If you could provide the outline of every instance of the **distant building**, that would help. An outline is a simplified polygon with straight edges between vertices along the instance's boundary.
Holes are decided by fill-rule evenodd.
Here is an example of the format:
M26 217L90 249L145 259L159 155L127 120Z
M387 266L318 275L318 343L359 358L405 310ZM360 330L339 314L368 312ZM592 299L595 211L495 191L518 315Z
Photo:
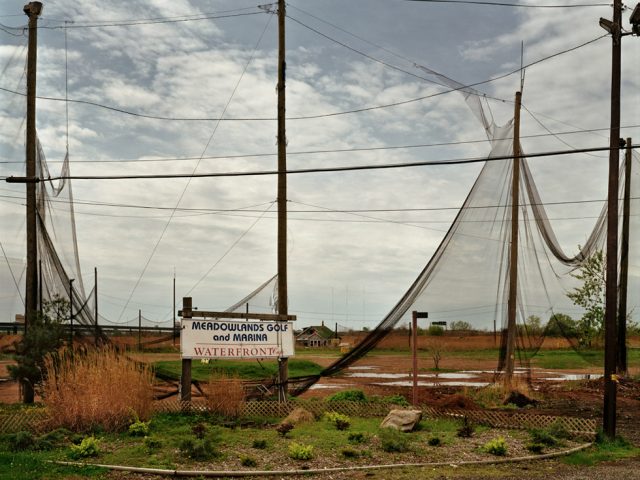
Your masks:
M301 346L308 347L322 347L331 346L339 343L340 339L336 337L336 334L329 328L325 326L324 323L320 326L310 326L305 328L296 335L296 343Z

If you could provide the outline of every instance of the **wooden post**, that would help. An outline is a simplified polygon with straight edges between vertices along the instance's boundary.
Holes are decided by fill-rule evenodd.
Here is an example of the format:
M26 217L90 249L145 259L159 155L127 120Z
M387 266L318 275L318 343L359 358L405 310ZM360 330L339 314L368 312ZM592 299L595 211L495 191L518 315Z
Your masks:
M285 113L286 113L285 92L286 66L285 53L285 20L286 12L284 0L278 0L278 72L277 95L277 111L278 115L277 126L278 170L277 195L278 217L278 236L277 247L278 269L278 315L288 315L287 266L287 193L286 136ZM278 395L279 401L283 402L287 401L288 385L288 360L285 356L278 359L279 370Z
M518 270L518 239L519 205L520 161L520 118L521 92L516 92L514 119L513 150L513 163L511 209L511 240L509 262L509 291L507 315L507 335L505 363L505 387L510 390L515 366L516 325L517 305L517 289L518 284L517 280Z
M418 402L418 380L417 344L417 311L413 311L412 314L412 373L413 380L412 393L412 403L415 407Z
M29 17L28 28L27 89L26 134L26 232L27 242L26 249L25 310L25 317L24 330L26 335L30 321L37 315L38 292L37 247L36 184L29 179L35 179L37 173L36 162L37 153L36 118L36 79L37 57L37 22L42 9L42 2L31 2L25 5L23 11ZM23 403L33 403L34 399L33 385L25 381L21 381Z
M73 320L74 316L73 311L73 285L74 279L69 279L69 307L70 329L70 342L71 348L73 351L74 335L74 331Z
M192 363L191 359L186 359L182 358L181 385L181 401L186 402L191 402L191 391ZM183 319L188 319L192 318L192 297L183 297L182 316Z
M138 351L142 351L141 334L141 309L139 309L138 316Z
M632 162L632 138L627 138L626 143L625 166L625 179L623 209L623 217L620 259L620 272L618 316L618 324L617 363L616 370L619 375L626 375L628 370L627 361L626 333L627 327L627 302L629 249L630 215L630 198L631 184Z
M98 282L97 267L94 267L94 312L95 334L95 343L97 346L99 342L100 332L99 327L98 304Z
M613 441L616 434L616 415L617 385L615 376L617 357L617 308L618 292L617 288L618 272L618 200L620 133L620 95L621 73L621 40L622 4L621 0L614 0L613 9L613 21L611 29L612 39L612 63L610 133L610 147L608 189L606 259L605 317L604 321L605 325L604 395L603 416L603 431L606 437Z
M172 317L173 321L172 325L173 339L173 345L175 346L177 334L176 325L176 285L175 270L174 268L173 287L173 315Z

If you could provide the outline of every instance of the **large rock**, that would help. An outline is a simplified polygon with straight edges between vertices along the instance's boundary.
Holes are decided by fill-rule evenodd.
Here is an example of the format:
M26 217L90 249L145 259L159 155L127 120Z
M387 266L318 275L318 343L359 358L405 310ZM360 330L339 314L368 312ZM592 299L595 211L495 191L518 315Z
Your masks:
M381 427L386 428L394 428L401 431L406 432L412 431L417 423L421 420L422 412L421 410L391 410L381 424Z

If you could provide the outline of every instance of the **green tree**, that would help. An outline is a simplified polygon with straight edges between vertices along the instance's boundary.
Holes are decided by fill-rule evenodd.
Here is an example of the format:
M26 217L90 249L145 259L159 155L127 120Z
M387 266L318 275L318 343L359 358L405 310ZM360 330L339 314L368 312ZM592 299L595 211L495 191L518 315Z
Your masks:
M9 366L9 372L11 377L21 382L24 390L23 403L33 403L35 387L43 381L43 372L44 358L47 354L56 350L64 344L64 330L63 323L68 322L70 310L68 301L56 295L54 298L43 305L43 311L38 313L34 319L29 322L26 332L16 346L16 353L14 357L17 364Z
M450 330L459 331L468 331L472 330L472 326L469 322L463 321L459 320L461 321L452 321L450 324Z
M572 300L575 305L582 307L585 311L581 319L577 321L576 327L579 344L586 347L591 347L593 342L603 332L604 314L605 274L605 265L604 256L602 251L598 251L588 258L580 267L577 273L571 275L582 282L582 286L576 288L571 292L567 293L568 298Z
M552 315L550 317L545 330L546 336L557 337L577 337L577 330L576 321L567 314L558 313Z
M524 331L526 335L531 336L538 336L542 334L543 330L541 322L541 318L535 315L531 315L525 319L524 324Z

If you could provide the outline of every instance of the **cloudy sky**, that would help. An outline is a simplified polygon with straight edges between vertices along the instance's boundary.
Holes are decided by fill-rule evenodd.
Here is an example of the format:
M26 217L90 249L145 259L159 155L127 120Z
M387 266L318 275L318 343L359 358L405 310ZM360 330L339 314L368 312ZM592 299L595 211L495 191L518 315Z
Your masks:
M457 92L406 103L447 89L423 79L419 64L465 84L475 84L516 70L522 65L544 60L526 69L523 95L522 144L526 152L608 146L611 40L597 23L600 17L612 18L611 7L594 0L533 2L516 0L522 7L383 0L292 0L287 6L287 132L289 169L397 163L483 156L490 152L484 131ZM70 98L155 117L211 119L196 121L145 118L81 103L68 103L68 139L72 175L113 175L276 170L277 17L252 1L148 0L45 1L38 41L38 96ZM276 273L276 180L275 176L144 180L77 180L73 182L79 250L85 287L93 288L93 267L98 267L101 313L112 322L128 322L141 310L146 318L167 325L172 317L172 281L175 271L178 299L188 294L200 309L225 309ZM403 294L432 255L479 172L481 164L290 175L288 189L289 306L301 326L325 321L353 328L376 325ZM606 197L607 152L530 160L544 202L600 201ZM24 258L24 186L0 184L0 210L3 265L0 319L9 322L23 307L6 265L12 264L21 286L20 268ZM0 5L0 88L23 91L26 36L14 28L26 25L22 0L3 0ZM0 91L0 176L24 175L24 97ZM640 39L628 35L623 44L622 137L640 138ZM65 102L39 99L36 126L53 175L59 172L67 141ZM603 204L596 202L548 207L560 243L569 252L585 241ZM520 84L519 73L475 87L487 96L482 102L499 125L513 117L513 97ZM545 58L594 40L589 44L552 58ZM561 8L524 8L528 6L565 5ZM568 8L580 2L600 6ZM591 131L554 136L548 133ZM639 278L637 262L631 272ZM367 150L373 147L405 147Z

